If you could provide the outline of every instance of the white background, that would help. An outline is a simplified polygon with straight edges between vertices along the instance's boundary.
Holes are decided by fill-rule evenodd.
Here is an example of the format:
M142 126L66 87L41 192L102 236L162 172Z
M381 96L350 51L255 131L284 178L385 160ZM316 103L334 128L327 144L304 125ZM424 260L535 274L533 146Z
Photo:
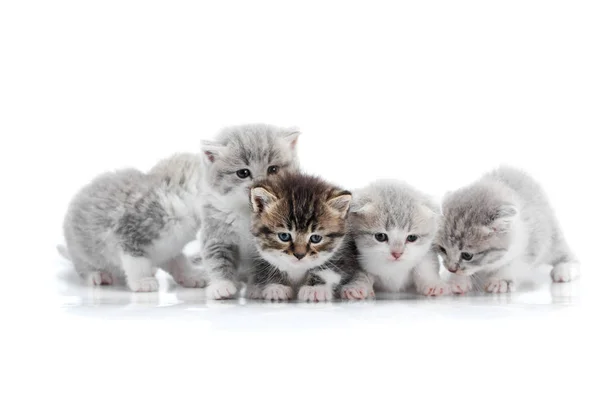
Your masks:
M557 396L585 397L598 354L597 303L593 292L597 270L598 138L600 102L600 12L596 1L308 1L294 2L272 1L21 1L0 2L0 114L4 273L2 310L5 320L0 335L3 398L58 395L67 398L186 396L228 398L238 395L267 398L387 396L391 398ZM125 315L118 306L67 306L86 294L58 295L55 288L78 284L56 278L60 264L53 246L62 240L61 223L68 201L78 188L101 171L127 166L145 169L174 151L197 151L201 139L209 139L224 125L259 122L298 127L301 131L300 154L304 168L351 189L377 178L401 178L438 197L501 163L523 167L545 185L571 243L583 262L582 295L566 308L537 300L431 303L426 300L375 304L364 309L356 304L311 308L180 303L178 308L136 307Z

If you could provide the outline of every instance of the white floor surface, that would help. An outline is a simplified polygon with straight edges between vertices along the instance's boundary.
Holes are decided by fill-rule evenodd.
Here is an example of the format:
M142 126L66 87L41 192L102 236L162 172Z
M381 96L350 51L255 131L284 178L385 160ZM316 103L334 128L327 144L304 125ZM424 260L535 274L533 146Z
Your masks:
M596 319L585 300L585 281L552 285L546 271L540 271L540 283L517 293L501 295L478 294L432 298L410 295L379 296L375 301L308 304L294 303L267 303L247 300L207 301L203 290L181 288L161 272L159 293L131 293L122 287L84 287L68 265L56 260L55 269L48 270L47 285L10 296L18 306L9 318L5 354L13 376L0 391L15 386L24 398L52 393L67 398L117 398L218 397L305 398L390 396L394 398L421 393L423 398L501 398L519 394L544 398L597 398L589 388L594 368L584 368L598 356Z

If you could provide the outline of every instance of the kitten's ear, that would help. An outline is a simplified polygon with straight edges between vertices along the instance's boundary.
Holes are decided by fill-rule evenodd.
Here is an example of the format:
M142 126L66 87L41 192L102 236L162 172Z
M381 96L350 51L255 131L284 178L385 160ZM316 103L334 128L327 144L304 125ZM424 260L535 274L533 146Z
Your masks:
M430 206L424 205L419 205L421 214L430 225L430 228L435 231L438 227L441 221L441 213L439 209L435 208L432 209Z
M208 141L203 141L201 146L202 152L210 163L213 163L222 154L226 147L220 144L214 142Z
M341 214L341 218L345 218L347 215L352 197L351 193L347 191L340 191L335 193L334 193L332 197L327 201L327 205L334 210Z
M419 206L422 213L426 218L432 219L436 219L440 217L441 213L439 209L433 209L430 207L423 204Z
M263 212L266 208L275 203L278 199L277 197L266 189L262 187L256 187L252 188L250 194L252 206L255 213L259 213Z
M517 207L511 204L504 204L495 210L492 221L490 224L485 227L486 233L494 233L507 232L511 227L514 221L518 215L518 211Z
M351 214L362 215L368 214L372 212L375 208L373 204L370 202L366 202L366 203L355 205L351 205L350 210L349 210Z
M290 129L290 130L282 134L282 138L290 148L291 150L295 150L297 143L299 137L301 133L299 130L295 129Z

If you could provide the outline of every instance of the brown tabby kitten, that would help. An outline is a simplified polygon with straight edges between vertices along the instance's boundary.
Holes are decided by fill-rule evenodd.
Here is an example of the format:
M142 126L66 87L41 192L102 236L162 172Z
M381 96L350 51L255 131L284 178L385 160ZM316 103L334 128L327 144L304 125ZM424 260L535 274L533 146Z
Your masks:
M338 291L339 287L352 279L358 270L358 264L353 254L351 241L346 236L346 220L351 199L351 193L332 185L319 178L299 173L289 173L272 180L256 183L251 190L252 214L252 231L260 258L255 261L249 288L249 297L270 300L288 300L292 298L296 288L298 288L298 299L305 301L322 301L331 300Z

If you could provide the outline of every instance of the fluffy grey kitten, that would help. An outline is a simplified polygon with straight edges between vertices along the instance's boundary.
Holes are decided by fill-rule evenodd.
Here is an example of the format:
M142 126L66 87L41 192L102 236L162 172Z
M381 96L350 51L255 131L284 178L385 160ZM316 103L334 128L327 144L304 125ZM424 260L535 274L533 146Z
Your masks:
M439 260L432 247L433 242L438 226L439 208L429 197L406 184L394 181L378 181L355 193L349 219L352 235L355 241L361 267L367 274L342 289L342 296L348 298L360 297L361 293L370 293L372 281L376 291L398 292L414 286L419 293L426 295L442 295L450 292L447 284L439 276L440 267Z
M201 271L194 269L182 251L185 245L194 239L200 223L200 211L199 206L201 159L200 154L177 154L160 162L146 174L132 168L102 174L80 190L71 201L63 225L67 249L58 247L60 252L71 260L77 272L84 280L93 285L110 284L125 277L130 290L145 292L158 290L158 282L154 276L157 268L165 269L181 285L189 287L205 287L205 280Z
M251 206L250 201L250 188L257 180L267 180L283 171L296 171L298 167L296 148L299 132L294 129L287 129L266 125L245 125L228 128L221 132L215 141L205 142L203 148L204 170L202 208L202 225L199 236L202 261L210 276L210 284L207 289L207 297L215 299L223 299L233 297L238 290L239 282L246 279L257 253L250 231Z
M469 290L476 284L489 292L500 293L514 290L520 278L528 272L528 268L546 264L553 265L551 276L555 282L567 282L579 275L579 265L566 242L547 198L540 185L524 172L508 167L502 167L485 175L474 183L447 195L443 202L443 220L436 246L448 270L454 273L452 288L453 292L462 293Z

